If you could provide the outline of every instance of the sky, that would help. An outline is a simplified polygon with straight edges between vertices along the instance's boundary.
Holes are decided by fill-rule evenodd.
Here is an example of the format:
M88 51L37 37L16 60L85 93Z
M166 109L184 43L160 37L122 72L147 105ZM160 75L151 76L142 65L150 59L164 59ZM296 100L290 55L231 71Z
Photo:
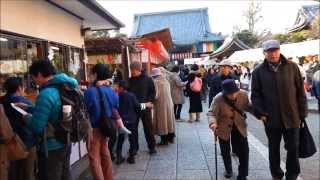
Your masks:
M236 25L243 29L247 28L245 19L243 15L249 4L249 1L240 0L236 1L226 0L222 1L208 0L204 1L200 0L176 1L164 0L160 1L152 0L144 1L140 0L140 1L133 0L129 1L121 0L116 1L110 0L97 0L100 4L125 25L120 31L130 36L132 32L134 14L138 14L152 12L156 12L187 9L200 8L208 8L209 18L211 29L212 32L217 33L221 32L224 35L231 35ZM258 1L261 6L261 11L260 15L263 17L257 25L257 29L261 31L264 29L269 30L273 33L283 33L294 24L298 10L302 5L315 4L319 2L311 1L300 1L296 0L278 1L265 1Z

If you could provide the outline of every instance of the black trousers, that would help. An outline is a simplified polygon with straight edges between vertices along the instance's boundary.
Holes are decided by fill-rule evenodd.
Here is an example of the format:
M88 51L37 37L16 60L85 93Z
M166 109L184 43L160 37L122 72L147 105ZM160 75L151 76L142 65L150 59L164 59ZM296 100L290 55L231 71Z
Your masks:
M295 180L300 173L299 152L299 128L288 129L282 128L266 128L266 133L268 138L269 154L269 158L270 170L273 177L280 177L280 178L284 176L284 173L280 166L281 159L280 156L280 145L282 137L284 138L285 146L286 151L287 149L286 170L286 178L289 179L293 179Z
M248 142L247 138L242 136L235 126L234 125L231 133L231 137L234 143L234 152L238 157L239 159L238 176L239 177L243 178L248 176L249 156L249 149ZM227 141L223 140L219 138L219 142L222 156L224 162L225 168L227 172L232 172L232 162L230 152L231 151L230 144L230 139Z
M44 153L39 153L38 167L39 171L39 179L42 180L69 180L73 179L72 175L71 174L70 163L71 145L70 147L61 149L48 151L48 157L44 157Z
M174 104L174 112L176 121L178 119L180 119L180 116L182 108L182 104Z
M210 109L210 107L214 97L212 94L209 94L209 102L207 103L210 105L208 105Z
M146 141L147 141L148 146L149 150L154 150L156 145L154 134L152 123L152 117L151 110L148 109L146 110L141 111L137 121L138 123L140 118L143 124L143 127ZM138 139L138 131L134 138ZM138 144L138 148L139 150L139 146Z
M125 125L131 132L132 133L128 136L129 142L129 156L135 156L137 154L138 148L138 137L137 139L138 131L138 125L136 124ZM118 139L118 141L116 151L117 157L122 156L122 147L125 139L125 135L123 134L119 134Z
M125 124L125 127L131 131L131 133L128 137L129 141L129 155L132 156L136 155L138 150L138 124L136 123L134 124ZM125 135L123 134L118 134L118 136L114 137L110 137L108 143L109 150L111 155L114 156L114 148L116 148L116 155L118 156L122 156L122 147L125 140Z

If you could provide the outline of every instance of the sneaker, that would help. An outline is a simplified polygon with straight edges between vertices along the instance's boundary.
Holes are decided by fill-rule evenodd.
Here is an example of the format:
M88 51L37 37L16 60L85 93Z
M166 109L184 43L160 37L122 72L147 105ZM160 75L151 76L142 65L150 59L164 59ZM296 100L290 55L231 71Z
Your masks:
M122 156L119 156L118 158L117 156L116 163L118 165L122 164L125 160Z
M231 178L233 176L233 172L225 172L224 175L225 178Z
M153 149L149 151L149 154L152 155L157 153L158 152L154 149Z

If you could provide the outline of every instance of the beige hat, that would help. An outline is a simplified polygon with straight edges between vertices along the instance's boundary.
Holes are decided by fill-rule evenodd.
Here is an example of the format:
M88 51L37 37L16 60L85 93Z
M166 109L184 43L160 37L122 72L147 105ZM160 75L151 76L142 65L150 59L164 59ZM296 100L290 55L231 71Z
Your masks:
M226 59L222 60L219 64L219 66L228 66L233 67L233 65L229 59Z

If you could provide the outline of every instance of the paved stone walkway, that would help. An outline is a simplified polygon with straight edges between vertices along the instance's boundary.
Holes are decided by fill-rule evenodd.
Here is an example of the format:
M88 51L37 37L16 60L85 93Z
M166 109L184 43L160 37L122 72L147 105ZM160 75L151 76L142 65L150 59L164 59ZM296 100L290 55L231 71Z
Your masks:
M207 118L205 112L201 116L201 121L193 123L183 122L176 122L176 138L175 143L167 146L158 146L157 149L158 153L153 156L149 156L147 147L142 129L139 130L140 142L140 150L136 158L136 164L131 165L126 162L120 165L114 165L114 176L115 180L214 180L215 178L214 140L212 132L209 130ZM271 178L268 168L268 163L251 143L250 146L250 167L248 179L261 180L270 180ZM221 180L226 179L223 177L224 167L221 157L219 146L217 147L218 161L218 179ZM233 160L233 168L236 177L238 163L236 157ZM182 114L182 118L187 119L187 115L188 105L185 105ZM125 155L128 149L128 142L126 142L122 153ZM82 176L82 179L91 179L90 175ZM160 140L157 136L158 143Z

